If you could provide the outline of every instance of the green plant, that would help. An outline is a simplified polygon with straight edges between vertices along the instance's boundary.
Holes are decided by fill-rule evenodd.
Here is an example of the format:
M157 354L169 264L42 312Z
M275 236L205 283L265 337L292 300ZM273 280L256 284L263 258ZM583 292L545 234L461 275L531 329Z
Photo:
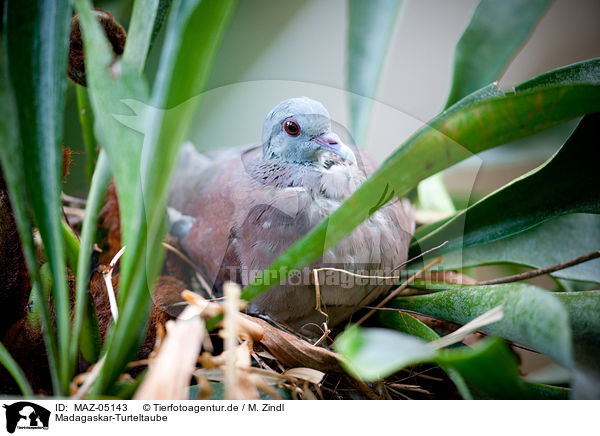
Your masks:
M54 395L68 395L80 353L88 362L104 362L89 395L130 396L138 384L120 385L117 380L145 337L153 286L163 263L168 184L181 143L186 139L198 100L205 87L218 47L235 7L235 1L135 0L123 57L115 58L88 0L72 0L83 32L87 88L76 85L90 186L80 239L62 222L61 187L61 147L71 6L70 1L6 1L0 53L0 143L1 163L30 276L35 311L43 332ZM435 256L444 256L437 269L443 271L489 264L513 263L537 268L570 260L582 244L598 251L589 234L597 234L600 199L594 176L598 153L594 138L600 110L600 59L592 59L550 71L505 92L492 83L507 66L549 4L548 0L481 1L457 46L452 85L445 109L404 143L377 170L340 208L283 254L265 273L275 278L316 259L392 198L405 196L426 180L432 190L447 199L445 208L452 210L439 172L472 155L583 116L569 140L545 164L446 219L417 229L410 252L414 256L445 243L440 249L406 266L410 273ZM600 292L583 290L600 283L598 272L591 267L552 272L557 290L515 283L474 286L416 281L426 295L395 298L377 317L376 328L351 327L334 344L352 375L371 381L385 377L409 365L433 362L446 371L464 398L567 398L572 392L564 387L530 382L519 376L518 364L505 341L511 341L547 355L576 375L580 368L596 372L600 345L600 326L597 321ZM364 141L369 112L396 15L402 4L399 0L365 2L350 0L347 78L353 131L360 144ZM112 325L102 348L98 342L98 325L88 294L90 262L100 211L111 176L119 194L122 243L126 248L120 268L117 322ZM498 306L503 306L503 320L479 328L492 336L471 347L431 347L440 335L412 315L411 311L462 325ZM158 71L151 85L143 73L148 53L164 20L166 24ZM0 345L0 361L9 371L25 396L33 394L29 381L4 346ZM156 108L145 121L143 137L119 120L140 108L142 103ZM241 295L248 301L268 289L260 276ZM46 264L40 269L33 236L34 227L40 231ZM76 278L74 304L70 305L67 265ZM560 255L536 248L543 243L563 249Z
M141 138L114 119L113 115L127 110L122 99L134 99L153 103L156 107L169 108L201 92L218 44L235 3L229 1L214 3L195 1L137 1L124 56L113 63L113 55L105 35L92 14L90 1L78 0L73 3L82 27L89 98L94 115L94 135L90 131L92 123L83 123L85 138L95 138L102 147L93 174L77 262L77 285L73 327L70 322L63 238L61 234L61 134L65 87L69 21L72 12L70 2L6 2L3 39L2 106L8 115L2 126L2 164L27 259L37 301L41 301L39 272L35 258L29 207L41 234L47 260L51 266L53 301L58 322L56 334L50 323L50 306L41 303L41 317L55 394L67 394L80 349L91 344L80 342L80 333L85 322L88 273L98 214L110 176L114 176L121 204L121 220L124 243L129 247L123 260L120 295L121 317L104 346L106 361L92 393L105 393L121 373L143 336L148 316L152 284L160 268L162 256L146 256L147 252L162 253L160 244L165 233L164 221L167 181L180 145L188 128L193 107L156 120L143 146ZM142 74L147 53L159 29L147 26L149 20L160 25L170 5L170 14L163 51L162 66L151 93ZM12 370L26 394L32 392L19 372ZM3 353L3 362L13 369L15 363ZM161 154L166 161L153 161L147 157ZM193 43L197 56L187 56ZM84 97L78 100L82 106L89 104ZM84 331L81 338L94 336ZM86 90L80 88L77 93L86 94Z

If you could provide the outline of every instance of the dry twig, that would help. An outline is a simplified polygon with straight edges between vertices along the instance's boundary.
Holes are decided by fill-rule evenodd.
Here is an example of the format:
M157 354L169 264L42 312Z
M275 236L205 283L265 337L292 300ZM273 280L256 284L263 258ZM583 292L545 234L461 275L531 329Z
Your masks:
M426 265L406 280L402 285L397 288L386 297L378 304L372 309L363 316L360 320L356 322L356 325L359 325L367 319L379 308L380 308L386 304L393 298L399 295L403 291L414 281L422 274L437 264L441 262L442 258L438 257L428 264Z
M476 285L487 285L507 283L519 281L528 279L551 273L560 270L591 260L598 258L600 258L600 250L598 250L565 262L546 267L510 276L484 281L477 282Z

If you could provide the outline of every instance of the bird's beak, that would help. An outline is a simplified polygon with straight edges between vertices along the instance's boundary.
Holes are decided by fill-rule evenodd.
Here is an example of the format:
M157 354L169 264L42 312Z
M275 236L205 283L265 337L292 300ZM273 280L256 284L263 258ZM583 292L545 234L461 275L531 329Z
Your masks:
M312 138L312 140L319 144L321 149L331 152L339 156L345 160L349 161L356 164L356 157L352 150L345 144L341 140L337 134L329 132L316 137Z

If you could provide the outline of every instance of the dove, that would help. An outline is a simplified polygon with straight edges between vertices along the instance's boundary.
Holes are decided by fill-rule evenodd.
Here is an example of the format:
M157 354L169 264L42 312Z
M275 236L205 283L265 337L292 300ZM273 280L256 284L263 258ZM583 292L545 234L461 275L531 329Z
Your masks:
M330 115L322 104L306 97L286 99L272 109L264 119L261 144L222 151L211 155L201 154L188 142L182 147L169 198L170 232L219 294L224 281L231 280L246 286L288 248L339 207L376 169L376 164L366 153L351 145L346 145L332 129ZM406 260L409 243L415 228L412 205L405 199L395 199L370 215L344 239L324 252L321 258L301 270L288 272L287 279L275 282L270 290L251 301L247 312L262 315L310 337L319 334L325 321L332 328L350 318L355 311L377 299L390 288L390 284L378 279L359 278L344 272L329 270L322 271L319 279L320 299L316 293L313 268L331 267L370 276L399 275L397 267ZM321 304L317 311L317 297Z

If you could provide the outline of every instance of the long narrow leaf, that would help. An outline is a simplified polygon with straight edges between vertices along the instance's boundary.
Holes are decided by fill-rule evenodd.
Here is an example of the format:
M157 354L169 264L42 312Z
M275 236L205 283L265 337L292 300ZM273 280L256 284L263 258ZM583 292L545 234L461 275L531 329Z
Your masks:
M375 95L384 60L402 0L349 0L349 22L347 56L347 87L349 92L350 114L350 124L356 144L362 146L365 139L371 102Z
M172 0L136 0L133 8L131 22L129 27L127 41L124 49L123 58L137 68L139 72L143 71L148 53L152 43L158 32Z
M77 262L77 270L75 306L73 327L74 331L73 339L70 350L71 359L75 362L79 346L79 339L82 333L89 343L94 341L96 328L97 320L90 319L86 320L85 315L91 316L91 310L86 310L87 304L87 296L90 273L90 264L93 245L97 227L99 213L111 175L110 166L105 152L101 152L96 166L87 200L81 235L80 247ZM86 358L93 360L89 353ZM84 323L87 328L83 329Z
M32 286L31 298L41 306L37 313L42 329L53 387L56 392L60 391L60 386L57 362L56 338L50 322L50 314L48 306L40 303L48 300L41 293L40 274L33 238L33 230L28 207L27 194L24 181L25 175L23 157L20 151L21 144L17 126L16 113L13 96L10 87L6 65L5 47L3 43L0 48L0 162L5 180L10 193L10 199L13 213L21 241L22 248L29 273Z
M111 47L102 29L91 11L92 7L89 0L75 0L74 4L79 17L84 45L87 83L95 119L95 136L106 152L111 165L119 199L122 237L124 246L136 238L133 226L134 205L136 200L136 189L139 179L140 158L143 139L140 134L125 127L113 117L118 114L129 114L130 110L122 101L128 99L135 99L139 101L148 101L147 84L136 68L123 59L114 59Z
M21 391L24 396L33 396L33 391L25 375L22 370L19 366L14 360L2 343L0 343L0 364L6 368L13 377L19 387Z
M82 86L76 84L75 88L76 92L79 119L81 126L83 143L85 148L86 156L86 173L90 184L98 156L98 145L93 130L94 119L90 101L88 95L88 90Z
M53 281L53 292L58 338L60 389L58 393L67 393L71 377L68 350L70 339L70 321L69 292L67 288L64 245L61 233L61 180L62 156L61 147L66 79L68 36L71 11L68 0L53 1L49 0L14 0L7 3L5 34L7 49L9 75L14 90L23 155L26 187L31 208L44 245L44 251L51 266Z
M191 2L175 1L172 8L161 58L161 66L157 74L152 96L152 105L158 110L151 110L147 123L141 160L140 179L134 205L133 225L136 229L136 239L130 242L121 267L119 302L122 308L117 326L107 345L106 362L91 393L101 393L117 378L129 359L133 357L137 346L143 338L141 326L146 323L153 284L161 265L164 253L161 243L166 231L165 216L168 186L179 148L185 139L196 104L179 105L198 95L202 92L218 46L235 3L231 1L211 2L189 1Z
M502 72L529 35L542 14L549 6L552 0L481 0L477 6L469 23L455 49L453 79L450 93L445 107L449 107L467 95L488 84L498 79Z

